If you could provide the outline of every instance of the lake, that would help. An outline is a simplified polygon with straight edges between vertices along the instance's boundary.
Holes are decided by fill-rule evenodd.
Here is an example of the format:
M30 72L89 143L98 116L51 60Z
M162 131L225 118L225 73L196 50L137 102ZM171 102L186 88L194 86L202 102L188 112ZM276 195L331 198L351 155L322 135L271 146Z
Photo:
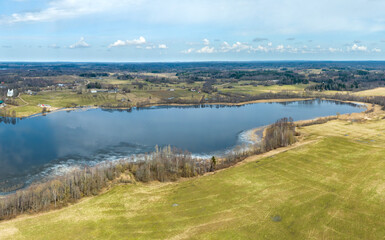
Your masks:
M40 177L61 172L72 166L87 164L92 165L101 161L117 159L139 153L151 152L156 144L160 146L171 145L198 155L217 155L240 144L244 141L242 133L250 129L270 124L283 117L291 117L295 120L302 120L331 115L359 112L365 110L357 105L331 101L313 100L302 101L279 103L258 103L239 106L232 106L210 105L181 107L171 106L162 106L120 111L112 110L94 109L56 112L51 114L19 120L13 124L0 123L0 187L9 184L24 182L29 182Z

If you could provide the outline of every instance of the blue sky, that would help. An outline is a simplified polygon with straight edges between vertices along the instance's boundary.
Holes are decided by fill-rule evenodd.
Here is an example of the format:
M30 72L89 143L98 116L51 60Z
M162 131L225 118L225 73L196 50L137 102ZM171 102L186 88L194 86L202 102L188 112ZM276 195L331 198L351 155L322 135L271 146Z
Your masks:
M378 0L236 0L121 0L0 0L0 61L88 61L123 62L182 61L251 61L276 60L385 60L385 1Z

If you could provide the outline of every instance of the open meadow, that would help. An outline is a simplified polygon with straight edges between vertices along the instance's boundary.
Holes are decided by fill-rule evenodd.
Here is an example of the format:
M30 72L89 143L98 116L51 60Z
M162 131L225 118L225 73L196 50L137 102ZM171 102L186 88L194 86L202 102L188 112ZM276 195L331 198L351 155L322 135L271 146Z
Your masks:
M363 96L385 96L385 89L384 87L380 87L378 88L377 88L361 91L355 93L356 95Z

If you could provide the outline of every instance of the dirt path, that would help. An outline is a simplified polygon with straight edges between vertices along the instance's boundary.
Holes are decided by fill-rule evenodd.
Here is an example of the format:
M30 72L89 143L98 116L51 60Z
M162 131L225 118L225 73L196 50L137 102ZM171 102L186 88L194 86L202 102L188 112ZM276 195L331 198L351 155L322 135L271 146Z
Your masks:
M25 104L21 106L20 107L29 105L28 101L27 103L20 95L21 95L19 92L18 98Z

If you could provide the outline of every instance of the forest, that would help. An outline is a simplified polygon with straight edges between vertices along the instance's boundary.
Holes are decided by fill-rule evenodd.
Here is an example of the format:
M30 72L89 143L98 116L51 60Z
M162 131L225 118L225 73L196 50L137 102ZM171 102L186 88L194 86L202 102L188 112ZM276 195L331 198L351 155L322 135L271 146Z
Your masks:
M4 94L6 88L16 89L21 92L30 89L34 91L39 91L51 86L62 83L75 85L84 82L88 79L95 79L108 77L123 81L132 82L139 79L149 83L186 83L205 82L206 86L244 81L250 81L249 84L268 85L286 85L315 83L308 86L307 90L321 90L354 91L384 86L385 74L384 64L380 62L294 62L229 62L173 63L0 63L0 94ZM172 73L176 75L172 78L158 75L156 74Z

